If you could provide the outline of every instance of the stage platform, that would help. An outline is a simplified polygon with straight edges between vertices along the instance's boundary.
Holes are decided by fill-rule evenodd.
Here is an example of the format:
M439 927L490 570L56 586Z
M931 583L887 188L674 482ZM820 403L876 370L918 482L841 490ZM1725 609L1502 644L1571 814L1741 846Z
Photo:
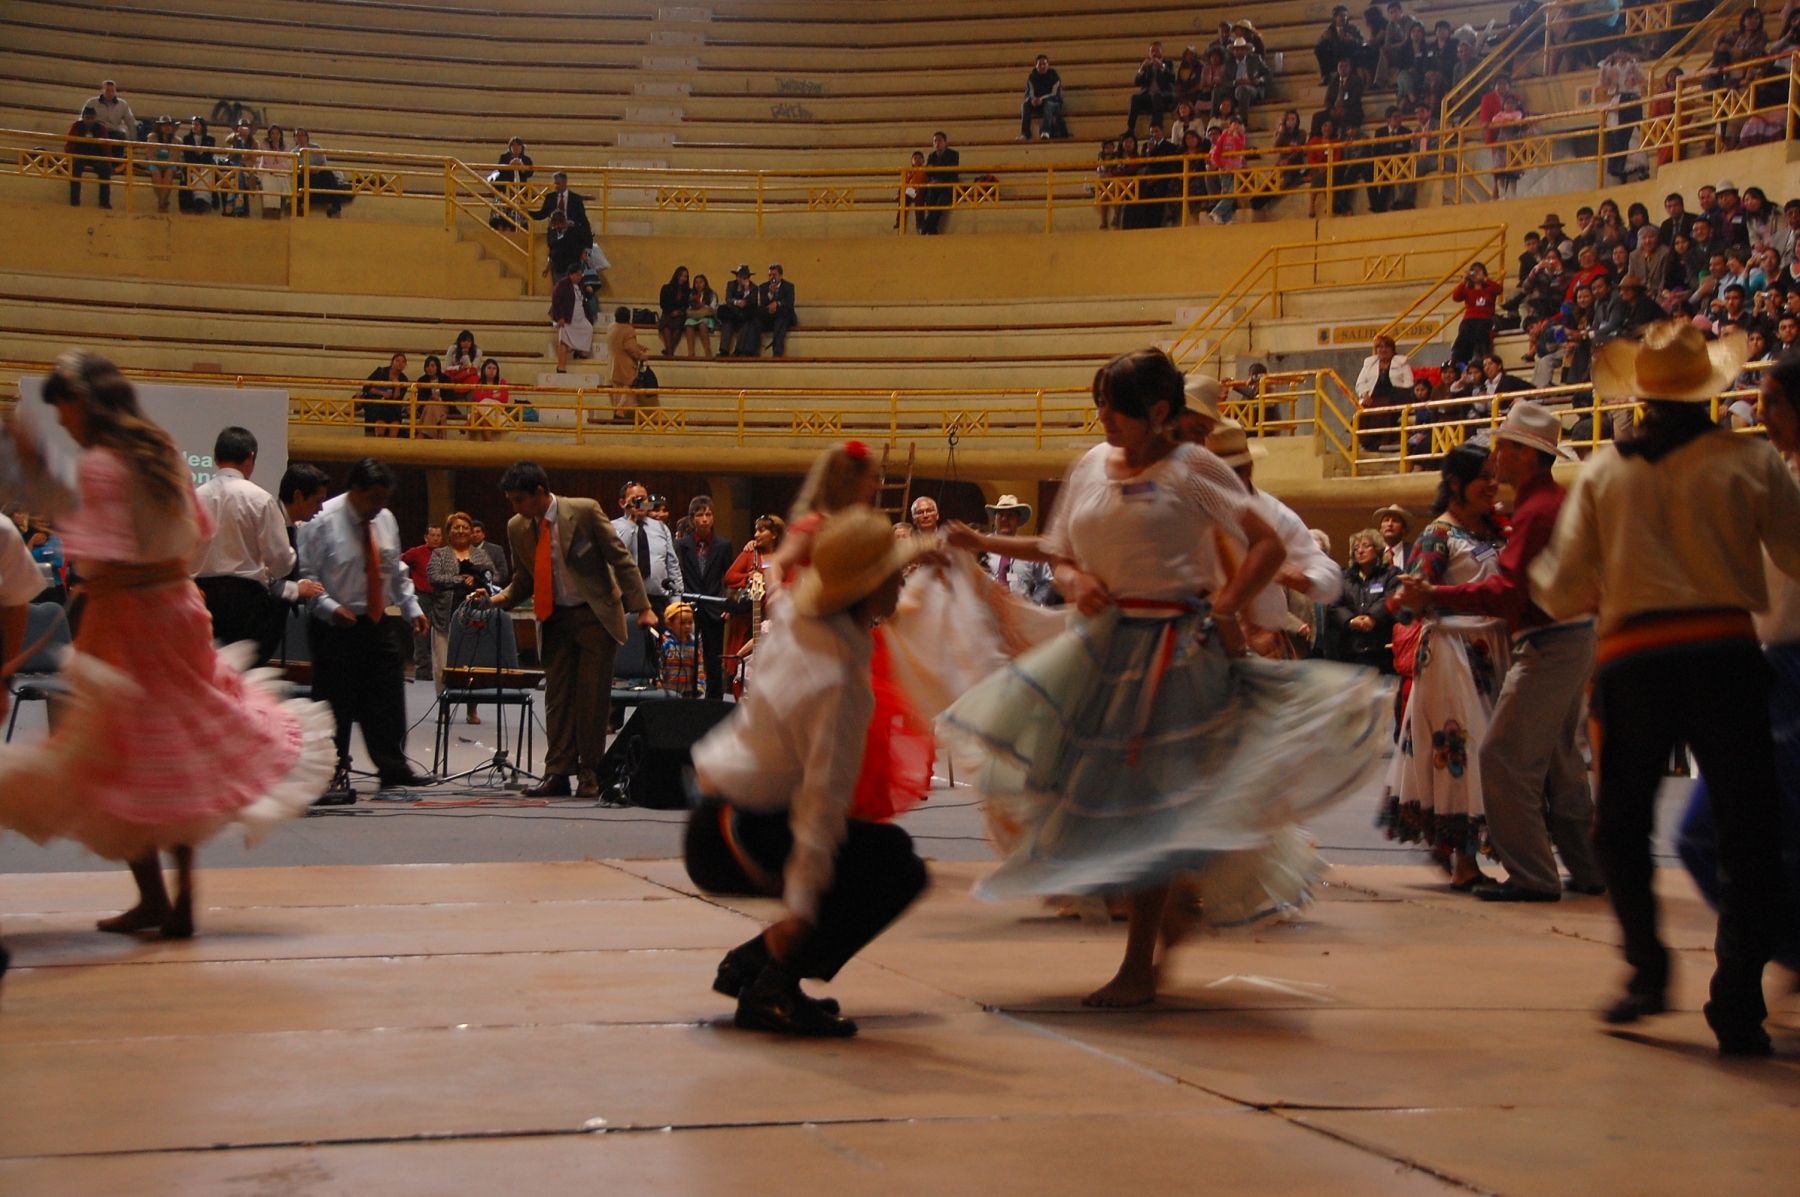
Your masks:
M1451 892L1428 866L1335 867L1317 905L1291 923L1197 940L1177 957L1165 998L1141 1012L1092 1013L1077 1002L1118 964L1124 929L1056 919L1035 904L987 905L968 895L985 862L935 863L928 897L827 988L863 1026L853 1041L793 1042L733 1029L730 1003L707 988L721 952L752 934L771 903L704 899L668 859L575 862L236 868L203 872L199 937L188 943L139 942L95 933L91 920L121 908L131 886L123 871L0 875L0 928L17 959L0 992L0 1193L197 1197L634 1194L1284 1194L1678 1195L1791 1192L1800 1152L1800 1040L1791 999L1780 997L1774 1061L1720 1061L1698 1012L1710 963L1711 919L1680 873L1660 869L1677 969L1676 1014L1611 1034L1592 1013L1621 983L1614 922L1603 898L1522 907L1486 906Z

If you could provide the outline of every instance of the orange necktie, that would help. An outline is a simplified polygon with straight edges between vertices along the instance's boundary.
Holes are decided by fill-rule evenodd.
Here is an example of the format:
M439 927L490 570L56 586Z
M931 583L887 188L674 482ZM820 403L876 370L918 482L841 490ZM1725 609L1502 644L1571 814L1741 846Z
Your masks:
M533 576L534 586L533 605L534 613L540 622L546 621L553 612L555 599L553 570L552 541L554 529L540 518L539 522Z
M377 623L383 618L385 607L385 597L380 555L375 536L373 521L367 521L364 525L365 529L366 601L366 618Z

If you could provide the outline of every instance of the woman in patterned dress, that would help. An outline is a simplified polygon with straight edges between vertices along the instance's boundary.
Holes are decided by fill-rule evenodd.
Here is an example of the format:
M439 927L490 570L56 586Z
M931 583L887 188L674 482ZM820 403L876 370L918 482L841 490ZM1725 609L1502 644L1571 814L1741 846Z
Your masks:
M1487 880L1477 865L1485 821L1479 769L1479 749L1509 658L1504 622L1483 617L1427 612L1416 650L1414 683L1401 722L1398 748L1392 759L1380 822L1392 839L1430 844L1434 859L1451 873L1452 888L1467 891ZM1478 582L1496 572L1504 534L1495 521L1496 485L1485 445L1467 442L1446 455L1433 519L1417 540L1409 572L1439 586Z

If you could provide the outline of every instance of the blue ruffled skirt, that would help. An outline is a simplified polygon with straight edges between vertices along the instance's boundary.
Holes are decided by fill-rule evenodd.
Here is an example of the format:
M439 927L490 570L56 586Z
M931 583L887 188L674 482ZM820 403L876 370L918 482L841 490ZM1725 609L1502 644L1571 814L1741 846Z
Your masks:
M1348 797L1371 780L1382 759L1391 713L1390 685L1372 669L1318 661L1280 662L1227 656L1202 610L1175 619L1172 652L1151 702L1143 701L1170 619L1134 618L1114 607L1094 618L1071 617L1069 630L992 675L951 706L940 718L940 732L977 750L983 764L974 785L989 805L990 826L1002 827L1007 859L977 891L992 898L1132 891L1198 870L1210 922L1246 921L1303 901L1319 866L1293 825ZM1233 877L1229 895L1205 884Z

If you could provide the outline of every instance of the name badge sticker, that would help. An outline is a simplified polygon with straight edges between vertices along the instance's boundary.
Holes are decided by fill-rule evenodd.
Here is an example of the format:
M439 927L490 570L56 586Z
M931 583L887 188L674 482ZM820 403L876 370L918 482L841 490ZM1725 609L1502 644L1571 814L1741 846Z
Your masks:
M1120 492L1122 500L1126 502L1154 502L1158 486L1154 480L1141 480L1122 484Z
M1376 595L1385 593L1385 583L1374 583L1369 586L1368 591L1371 595Z

